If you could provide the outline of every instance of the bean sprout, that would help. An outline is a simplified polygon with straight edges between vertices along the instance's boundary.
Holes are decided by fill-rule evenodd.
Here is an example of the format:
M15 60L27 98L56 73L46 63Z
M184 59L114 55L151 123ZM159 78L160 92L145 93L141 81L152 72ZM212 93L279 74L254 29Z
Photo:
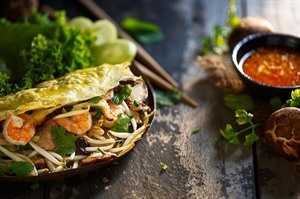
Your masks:
M29 143L31 146L33 148L40 154L50 161L57 165L62 165L63 163L58 161L58 160L51 155L51 154L40 147L36 144L31 141Z

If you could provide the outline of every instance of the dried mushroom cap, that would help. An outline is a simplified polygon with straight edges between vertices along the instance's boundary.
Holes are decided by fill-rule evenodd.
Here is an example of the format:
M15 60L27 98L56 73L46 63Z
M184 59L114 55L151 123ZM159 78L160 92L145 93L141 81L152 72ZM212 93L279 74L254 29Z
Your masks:
M290 160L296 160L300 158L300 109L292 107L287 107L279 110L273 113L268 119L265 126L265 130L262 136L263 142L270 148L277 153Z
M239 25L233 29L229 36L228 41L229 48L232 50L237 43L247 36L251 34L265 32L273 32L273 27L271 23L267 20L263 18L259 17L255 17L247 16L249 17L242 18Z

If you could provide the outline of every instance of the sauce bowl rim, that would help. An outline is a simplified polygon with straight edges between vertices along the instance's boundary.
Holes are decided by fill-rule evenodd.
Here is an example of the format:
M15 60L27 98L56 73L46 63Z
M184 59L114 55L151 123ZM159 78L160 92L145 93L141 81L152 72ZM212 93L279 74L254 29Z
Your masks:
M232 61L234 65L234 66L240 75L241 75L249 81L257 85L265 87L281 89L295 89L300 87L300 83L299 85L289 86L277 86L259 82L253 79L243 71L242 66L240 63L242 59L246 54L251 52L252 51L261 47L269 47L267 46L273 47L271 46L277 47L281 46L282 47L286 47L292 49L296 49L285 45L287 44L280 42L284 39L297 40L300 44L300 38L294 35L287 34L281 33L255 33L250 35L249 35L244 38L236 44L232 51L231 56ZM271 37L281 39L276 43L270 43L266 42L259 45L253 48L252 48L245 53L242 53L241 59L240 57L239 59L239 54L243 47L245 48L246 45L250 43L257 42L257 40L266 38L266 39ZM300 50L300 45L299 48Z

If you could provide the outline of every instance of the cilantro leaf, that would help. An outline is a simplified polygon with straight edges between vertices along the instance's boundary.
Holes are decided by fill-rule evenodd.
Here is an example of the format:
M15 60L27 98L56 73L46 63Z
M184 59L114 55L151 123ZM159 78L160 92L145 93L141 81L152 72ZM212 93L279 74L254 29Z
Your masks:
M252 121L253 115L254 114L249 113L244 110L242 110L238 109L237 111L236 109L235 116L236 118L237 116L236 122L240 125L244 124L249 123Z
M177 104L178 103L182 101L182 97L177 89L172 89L167 91L155 90L156 99L156 103L159 108L164 107L172 106Z
M273 112L280 109L283 105L283 104L280 98L278 97L274 97L270 99L270 102L269 102L272 108Z
M15 162L8 168L7 173L7 174L12 175L21 176L25 176L32 172L34 168L34 167L31 163L27 162Z
M201 129L197 128L197 129L192 130L192 134L197 134L201 132Z
M57 153L58 153L63 156L65 156L68 154L72 154L76 149L75 140L76 142L76 136L75 136L71 133L67 132L63 127L59 126L55 126L53 127L52 127L51 131L53 139L54 142L57 148Z
M117 121L115 122L114 123L111 129L112 131L119 132L129 132L129 127L131 118L125 114L120 114L118 117Z
M249 110L253 109L255 106L255 104L251 97L249 95L241 94L226 94L223 99L225 104L228 108L230 108L234 110L240 109Z
M261 124L253 124L252 121L253 116L252 114L247 112L248 111L238 109L235 112L236 121L238 125L247 125L247 126L238 131L233 129L232 125L228 124L226 126L224 130L220 129L219 131L222 137L229 141L229 143L237 145L240 144L239 137L240 134L245 133L249 133L245 135L245 140L244 145L247 146L251 146L254 142L258 140L259 138L255 132L255 128Z
M293 90L291 93L291 99L288 101L290 106L295 107L296 107L300 108L300 89L295 89L297 90Z
M111 101L116 104L118 105L122 103L123 100L127 99L130 95L132 90L130 86L126 84L121 90L119 93L114 93L114 95Z
M100 107L96 107L96 111L97 111L95 115L93 116L92 117L93 122L94 121L99 120L102 114L101 109Z
M223 137L227 140L230 140L231 139L237 134L234 130L232 126L233 125L227 124L224 130L220 129L220 132Z
M252 131L252 133L245 136L245 141L244 145L246 146L250 146L259 139L259 136L254 133L254 131Z
M148 44L161 41L164 37L164 35L160 27L157 25L153 23L140 20L137 19L132 17L127 17L122 20L122 28L125 30L133 37L139 42Z
M229 8L227 12L226 26L222 26L218 24L214 25L212 32L213 33L209 36L202 37L200 40L202 47L199 53L202 55L209 54L224 54L227 50L227 42L228 36L232 29L237 26L240 22L240 20L236 13L236 9L235 0L230 0L229 3Z
M165 163L162 164L161 172L165 172L169 167L169 165Z
M95 97L88 100L88 102L92 104L96 104L100 101L100 97Z

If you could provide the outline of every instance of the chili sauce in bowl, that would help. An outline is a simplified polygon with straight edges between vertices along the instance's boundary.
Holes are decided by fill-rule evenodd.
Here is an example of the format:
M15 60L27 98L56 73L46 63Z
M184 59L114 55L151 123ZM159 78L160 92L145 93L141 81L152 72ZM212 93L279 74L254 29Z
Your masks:
M291 91L297 88L300 88L300 38L294 36L274 33L260 33L252 35L245 38L234 47L232 54L232 60L241 78L250 90L257 94L267 97L277 96L282 98L286 98L290 96Z

